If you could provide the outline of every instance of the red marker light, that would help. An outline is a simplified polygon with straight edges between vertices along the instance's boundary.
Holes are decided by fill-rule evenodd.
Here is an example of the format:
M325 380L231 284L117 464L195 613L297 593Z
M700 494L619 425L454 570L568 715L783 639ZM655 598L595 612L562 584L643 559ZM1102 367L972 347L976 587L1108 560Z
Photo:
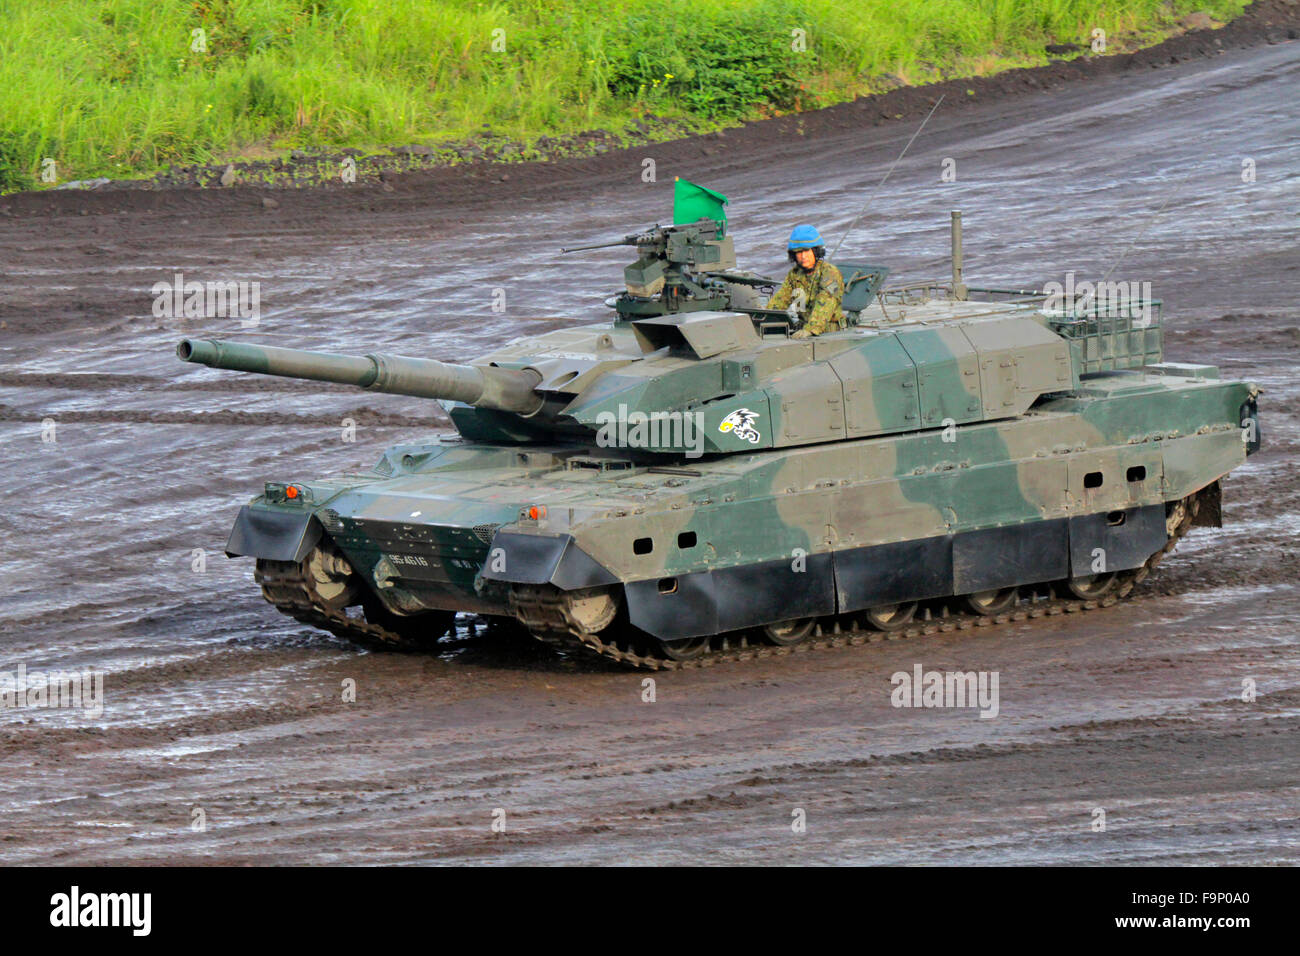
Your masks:
M285 492L286 498L291 500L297 498L299 493L298 489L294 486L291 485L286 487Z

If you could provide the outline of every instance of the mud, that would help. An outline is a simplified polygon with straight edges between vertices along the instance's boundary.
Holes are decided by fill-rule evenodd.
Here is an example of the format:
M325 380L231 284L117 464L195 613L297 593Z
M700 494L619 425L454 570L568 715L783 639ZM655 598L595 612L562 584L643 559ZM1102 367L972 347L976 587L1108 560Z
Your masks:
M1300 48L1275 24L1235 43L1179 53L1180 63L1067 67L1084 73L989 96L950 95L871 203L841 254L888 262L900 280L945 273L948 209L965 211L968 283L1021 286L1079 275L1143 281L1165 302L1169 359L1211 362L1260 384L1265 448L1225 483L1225 528L1196 530L1125 607L1004 627L655 676L655 703L642 702L646 675L551 655L540 646L464 628L435 655L366 654L279 616L257 596L249 563L220 555L234 510L264 482L365 468L389 445L448 425L429 403L307 383L260 380L179 364L171 349L181 335L237 336L269 344L466 358L531 330L596 318L624 263L618 250L560 257L558 246L615 238L667 215L675 174L726 192L742 264L774 274L790 224L810 220L838 239L910 137L938 91L913 91L920 112L876 125L880 106L848 107L711 137L502 172L491 164L412 174L392 187L283 192L270 210L257 190L114 190L0 199L0 541L0 670L102 669L107 703L100 717L76 709L0 711L0 859L7 863L820 862L967 863L1272 863L1297 861L1300 704L1296 531L1300 530L1297 198L1300 194ZM189 279L261 281L261 323L155 317L150 287L180 271ZM999 672L1000 713L892 708L890 676L923 668ZM644 157L656 159L658 183L640 182ZM506 289L506 312L492 312L492 288ZM944 159L956 161L957 182L939 181ZM1258 686L1255 702L1241 700L1243 679ZM1255 183L1242 182L1243 159L1254 161Z

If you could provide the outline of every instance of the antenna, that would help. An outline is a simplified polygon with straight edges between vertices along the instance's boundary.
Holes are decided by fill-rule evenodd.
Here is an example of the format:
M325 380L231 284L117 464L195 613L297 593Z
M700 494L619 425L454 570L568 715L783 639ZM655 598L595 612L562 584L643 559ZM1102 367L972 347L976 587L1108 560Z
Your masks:
M832 258L864 213L870 204L917 137L934 114L945 98L946 94L942 94L887 171L850 224L827 258Z
M1109 277L1127 256L1134 246L1154 223L1158 220L1172 199L1179 194L1194 170L1193 166L1175 186L1156 212L1145 224L1135 237L1131 240L1111 267L1105 273L1097 286L1106 283ZM1096 286L1084 298L1075 304L1074 308L1077 310L1087 303L1096 293Z
M952 288L954 299L965 300L969 294L963 280L962 227L962 213L955 210L951 212Z
M835 254L856 225L898 164L934 114L947 95L942 93L939 98L908 141L849 225L844 234L826 257L826 261L832 261ZM819 277L817 285L808 303L809 311L814 307L821 290L821 280Z

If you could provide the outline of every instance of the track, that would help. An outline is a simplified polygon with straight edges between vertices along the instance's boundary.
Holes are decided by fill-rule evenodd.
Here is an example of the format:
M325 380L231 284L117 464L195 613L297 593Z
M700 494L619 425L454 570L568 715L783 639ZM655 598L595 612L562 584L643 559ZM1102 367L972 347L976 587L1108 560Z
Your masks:
M412 642L396 631L366 620L363 614L349 616L344 608L333 607L321 597L314 584L305 559L303 563L262 560L256 562L255 579L262 589L263 596L279 611L298 621L367 647L383 650L410 650ZM435 642L443 634L439 632L429 635Z

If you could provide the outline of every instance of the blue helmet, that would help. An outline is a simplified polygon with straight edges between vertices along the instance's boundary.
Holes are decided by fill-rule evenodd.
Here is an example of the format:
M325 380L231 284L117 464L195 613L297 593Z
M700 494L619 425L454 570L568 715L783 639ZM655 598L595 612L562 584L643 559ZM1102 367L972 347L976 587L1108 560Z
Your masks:
M787 248L791 252L803 249L811 249L825 246L824 242L818 231L814 226L806 224L796 225L791 233Z

